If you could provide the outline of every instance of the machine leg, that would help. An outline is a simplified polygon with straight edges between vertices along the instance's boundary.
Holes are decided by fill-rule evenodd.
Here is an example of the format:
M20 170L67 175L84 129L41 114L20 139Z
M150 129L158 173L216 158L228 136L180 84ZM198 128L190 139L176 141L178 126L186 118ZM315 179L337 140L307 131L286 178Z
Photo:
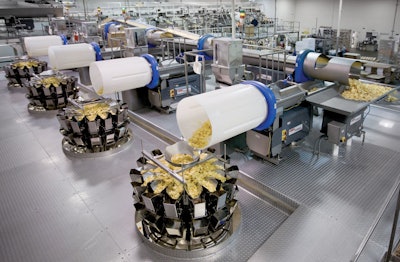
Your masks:
M346 146L351 146L352 144L352 138L348 138L350 139L347 139L346 144Z
M339 154L339 146L335 144L333 144L332 153L333 156L338 156Z

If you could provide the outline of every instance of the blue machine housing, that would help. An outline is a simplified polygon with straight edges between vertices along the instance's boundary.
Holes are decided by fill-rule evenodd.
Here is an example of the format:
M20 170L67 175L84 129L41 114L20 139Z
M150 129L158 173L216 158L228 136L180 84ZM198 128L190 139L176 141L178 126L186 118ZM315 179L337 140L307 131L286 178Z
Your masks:
M104 37L106 41L108 39L108 35L109 27L112 25L117 25L120 23L114 22L109 22L105 24L104 27Z
M197 48L199 51L204 50L204 44L207 39L211 37L211 38L215 37L213 35L208 34L201 36L199 39L197 44ZM204 52L199 52L199 54L204 56L206 60L212 60L213 58L213 57L208 55Z
M62 35L59 35L63 42L63 45L67 45L68 44L68 40L66 36L64 34L60 34Z
M265 130L266 129L270 127L273 123L275 119L276 115L276 99L274 94L272 90L265 85L257 81L245 81L241 83L244 84L248 84L253 86L257 88L264 96L266 100L267 104L267 109L268 109L266 118L265 119L260 125L254 128L254 130L259 131Z
M141 56L146 59L149 64L151 65L152 73L152 77L151 81L147 86L149 89L153 89L157 87L159 84L159 79L160 77L158 69L158 64L156 59L152 55L148 54L145 54Z
M310 50L304 50L304 51L297 55L295 68L294 75L294 81L297 83L302 83L308 81L313 79L311 78L310 78L305 74L303 69L304 63L304 61L309 53L314 51Z
M96 61L100 61L103 60L100 47L98 44L99 43L93 42L89 43L91 44L95 52L96 56Z

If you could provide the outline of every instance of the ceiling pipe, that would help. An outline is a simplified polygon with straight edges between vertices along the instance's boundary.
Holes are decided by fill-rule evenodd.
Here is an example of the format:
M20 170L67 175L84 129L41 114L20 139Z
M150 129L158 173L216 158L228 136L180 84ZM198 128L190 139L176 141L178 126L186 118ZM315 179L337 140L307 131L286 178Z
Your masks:
M397 0L396 3L395 12L393 21L392 30L391 38L394 38L394 34L396 21L398 8L399 4L399 0Z
M342 7L342 2L344 1L340 0L339 5L338 22L337 30L336 41L336 56L338 56L339 46L340 30L341 23Z
M232 6L231 15L232 31L232 39L235 39L236 37L236 30L235 13L235 0L232 0Z

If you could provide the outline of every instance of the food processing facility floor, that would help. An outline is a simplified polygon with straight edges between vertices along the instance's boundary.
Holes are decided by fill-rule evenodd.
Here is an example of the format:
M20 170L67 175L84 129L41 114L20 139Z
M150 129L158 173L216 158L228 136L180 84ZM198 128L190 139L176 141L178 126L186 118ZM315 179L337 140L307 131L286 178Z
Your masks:
M301 143L285 148L282 161L278 166L254 157L245 152L235 152L230 162L238 165L240 170L238 199L241 219L238 231L224 248L215 254L205 253L203 257L186 259L171 257L168 253L160 254L149 248L137 234L134 222L134 211L129 173L130 169L135 167L142 150L164 149L166 143L135 124L130 124L134 140L118 153L95 157L79 158L65 155L62 149L56 111L44 112L28 112L24 89L8 88L3 72L0 76L0 233L0 261L182 261L186 260L233 261L350 261L370 228L392 189L399 183L400 141L400 110L372 105L364 124L366 135L364 145L359 137L354 138L351 146L341 149L338 156L333 156L323 140L319 156L312 153L313 146L319 135L315 130ZM388 245L395 207L396 191L360 257L360 261L380 261ZM163 114L153 110L141 110L138 114L179 138L174 113Z

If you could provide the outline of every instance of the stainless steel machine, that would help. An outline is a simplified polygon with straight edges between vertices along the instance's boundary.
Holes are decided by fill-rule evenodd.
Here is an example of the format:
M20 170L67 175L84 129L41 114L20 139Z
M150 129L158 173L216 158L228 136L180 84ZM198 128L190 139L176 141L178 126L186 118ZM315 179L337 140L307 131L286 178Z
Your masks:
M139 56L148 53L148 43L146 35L146 30L142 28L139 28L131 27L129 28L125 28L125 32L127 43L125 47L125 57Z
M105 94L115 91L122 91L122 98L127 102L130 109L133 110L138 107L138 104L147 104L163 112L170 112L176 110L176 104L184 97L188 95L195 95L203 92L202 83L199 75L193 73L193 70L180 63L161 63L158 58L148 53L148 42L147 35L152 35L150 42L154 44L154 37L164 37L165 35L156 34L160 31L153 29L146 30L143 28L126 28L125 32L127 40L127 45L125 49L125 58L106 61L94 64L91 69L93 77L91 78L97 79L93 83L94 87L99 94ZM113 77L105 76L107 74ZM103 91L99 92L102 87Z
M58 109L65 107L68 102L67 98L76 98L78 93L77 82L77 78L72 76L68 76L51 70L47 70L47 62L39 60L38 58L43 59L43 56L48 54L48 48L51 46L60 46L67 43L65 36L40 36L36 37L24 37L24 47L28 56L23 56L12 63L4 67L6 77L9 81L8 86L24 87L28 90L26 96L30 102L28 105L28 110L33 111L42 111Z
M8 87L21 87L26 86L33 76L35 74L39 74L47 70L47 62L41 61L34 58L23 57L13 62L8 65L4 66L5 75L8 80Z
M80 23L80 27L82 34L83 42L88 43L94 42L99 43L100 41L99 31L97 22L91 21L85 21Z
M97 154L109 154L117 152L128 144L132 139L132 134L130 130L127 126L129 122L127 111L127 105L117 100L100 97L87 87L81 84L79 97L75 98L68 98L69 103L66 108L60 110L57 116L60 126L60 131L63 136L62 148L65 154L73 156L86 157L91 157ZM89 65L101 59L101 51L96 43L89 44L83 43L81 44L58 46L50 46L48 51L49 55L49 64L56 70L76 68L85 69L80 71L80 82L84 84L91 84L93 79L89 74Z
M183 98L189 95L195 95L204 92L202 86L200 75L194 73L192 67L187 67L182 63L173 63L165 64L159 63L158 67L157 67L159 78L158 82L155 87L147 89L147 97L138 97L143 101L149 101L150 105L163 112L169 113L170 112L175 111L177 103ZM146 30L142 28L129 28L128 30L134 30L134 41L128 40L133 37L127 38L128 42L133 42L133 48L129 48L128 50L134 50L134 53L143 52L147 52L152 49L147 49L148 36L150 36L149 44L154 48L155 44L161 37L172 36L171 34L164 35L166 33L155 29L151 29ZM127 37L131 35L133 34L128 34Z
M54 72L50 70L46 71L39 75L35 75L31 80L26 86L27 90L26 96L30 102L28 105L28 110L33 111L42 111L58 109L64 108L68 103L68 99L75 99L78 97L78 93L79 89L77 85L77 79L76 77Z
M259 130L246 130L246 144L255 155L275 163L279 163L283 148L303 139L309 134L313 121L313 115L319 107L323 109L323 121L321 129L322 138L328 137L328 141L338 146L346 143L353 136L361 136L365 110L372 101L364 102L350 101L340 97L340 93L347 88L349 78L359 78L361 70L362 63L358 61L344 58L329 58L323 55L306 51L297 57L296 66L294 73L295 77L294 81L282 80L267 85L272 92L276 104L274 118L271 125ZM217 82L229 85L240 83L244 77L244 70L241 40L221 38L214 38L210 34L197 38L197 50L212 58L214 62L211 66ZM165 81L161 87L149 91L151 104L159 108L169 106L172 91L166 87L167 85ZM340 103L332 107L328 107L322 97L338 96ZM209 47L212 47L213 52L209 53ZM171 79L170 75L166 75L166 79ZM261 67L262 60L257 61ZM188 92L184 95L193 95ZM349 110L348 106L354 106Z
M133 190L133 199L136 210L135 217L136 228L146 244L154 250L168 255L172 257L183 258L197 257L204 254L218 251L232 241L234 235L240 227L240 211L235 197L238 190L236 183L238 172L238 167L229 165L227 160L208 151L194 151L184 140L165 148L165 154L158 149L151 152L142 151L143 155L137 162L138 168L132 169L130 173Z
M60 131L63 136L62 146L65 154L72 156L89 157L94 155L93 153L115 152L132 139L132 134L130 130L127 126L129 122L127 108L126 104L109 99L99 98L81 100L71 99L69 104L57 114L57 118L60 124Z
M276 99L276 115L273 124L268 128L261 130L249 130L246 134L246 143L249 148L255 155L268 160L276 164L281 160L280 156L283 147L289 145L302 139L308 135L312 126L312 108L310 104L304 101L307 93L307 91L297 84L286 80L282 80L269 85Z
M185 76L185 72L184 65L178 64L180 65L172 65L164 67L159 67L160 81L156 88L148 90L148 98L151 105L160 110L164 112L168 112L175 111L177 103L183 98L189 95L195 95L199 94L203 92L202 87L200 75L196 74L195 75L191 69L189 75Z
M337 146L344 144L353 136L361 136L365 110L372 101L365 102L351 101L345 99L340 96L341 92L348 87L348 78L359 78L362 64L360 61L338 57L332 58L316 53L306 51L297 57L296 65L294 73L295 77L294 81L282 80L268 84L275 100L274 119L271 125L259 130L246 130L246 144L255 155L275 163L279 163L283 148L303 139L309 134L313 121L313 113L317 112L319 107L323 109L323 121L321 129L321 139L328 137L328 141ZM212 68L217 84L231 85L242 82L244 75L244 70L241 40L222 38L215 38L209 34L196 38L198 52L203 52L203 55L213 59ZM169 108L174 94L184 94L182 98L196 93L187 92L186 86L182 85L182 92L176 89L172 91L169 82L173 75L168 73L160 86L148 91L150 104L158 108ZM325 100L330 98L337 95L339 104L327 106ZM179 66L175 68L157 68L160 70L179 70ZM261 68L263 62L260 58L257 62ZM272 65L273 68L283 66L279 65ZM190 46L189 41L183 45Z
M242 60L243 55L242 50L242 39L218 38L213 40L213 64L211 65L213 74L214 74L217 84L218 82L230 85L238 83L243 79L245 66Z
M366 110L369 105L387 95L396 88L390 87L388 91L369 101L358 101L346 99L341 95L344 90L349 88L349 78L359 79L362 63L356 60L335 57L331 58L321 54L309 51L305 51L297 57L294 83L284 80L273 83L269 86L273 91L277 101L277 113L273 124L264 130L258 131L251 130L246 133L247 144L252 152L256 155L274 163L280 163L282 148L306 137L312 127L313 113L318 112L318 108L322 109L321 139L325 139L333 145L333 154L337 154L338 146L348 144L352 137L364 135L363 124L366 114Z

